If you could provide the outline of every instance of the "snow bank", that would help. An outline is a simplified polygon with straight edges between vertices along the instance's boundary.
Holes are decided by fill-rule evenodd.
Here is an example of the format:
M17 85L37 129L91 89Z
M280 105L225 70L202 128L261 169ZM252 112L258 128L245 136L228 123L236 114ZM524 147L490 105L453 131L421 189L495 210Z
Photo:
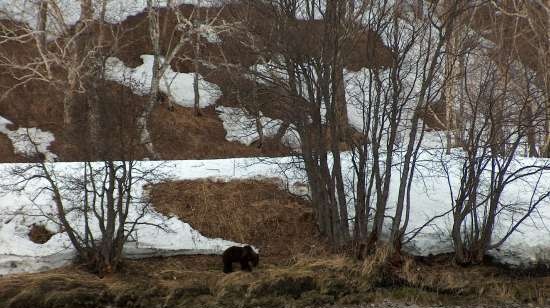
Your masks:
M67 264L74 255L64 233L58 233L44 245L32 243L26 234L33 223L45 223L45 218L36 215L39 211L50 212L53 202L47 197L36 198L35 187L29 187L21 193L11 192L0 197L0 274L44 270ZM221 253L224 248L236 244L225 240L205 238L187 224L173 217L168 218L152 211L145 218L146 222L163 223L172 231L167 232L148 226L139 226L133 241L126 245L125 252L130 258L160 255ZM289 168L292 157L274 159L264 158L177 161L168 162L166 167L172 172L175 180L214 178L226 180L260 177L281 177L291 186L304 181L304 175L299 165ZM448 187L441 160L433 159L442 153L425 152L421 155L416 178L411 189L413 203L408 231L412 231L436 215L440 215L450 210L451 187L455 190L458 183L459 161L450 156L444 157L443 163L447 163L452 176ZM502 262L518 265L531 265L539 261L550 262L550 231L547 227L550 223L550 200L539 205L538 212L522 225L499 249L490 251L493 256ZM448 214L435 220L404 248L418 256L452 251L451 241L449 236L453 220ZM533 183L539 178L535 176L510 185L503 194L503 201L520 207L530 200L533 194ZM497 223L495 237L500 236L517 217L513 215L502 215ZM350 184L353 178L349 153L344 153L341 158ZM545 173L535 194L541 194L550 189L550 173ZM389 204L395 204L398 181L391 181ZM547 159L535 162L519 158L515 168L534 163L550 163ZM55 169L68 170L79 163L54 163ZM0 168L2 175L15 164L3 164ZM398 178L400 170L394 169L393 179ZM151 166L156 162L143 162L143 167ZM3 182L14 180L4 176ZM56 229L55 225L47 228Z
M128 67L119 59L115 57L107 58L106 79L114 81L131 88L134 93L143 96L148 95L150 92L152 77L152 72L154 57L153 55L142 55L143 64L135 68ZM174 103L184 107L193 107L194 103L193 74L174 72L169 66L160 81L160 91L173 99ZM219 97L221 92L218 86L203 80L199 75L199 93L200 97L199 104L201 108L214 104Z
M0 116L0 133L4 134L9 138L13 145L15 154L18 154L29 157L35 157L36 152L41 153L44 155L46 161L55 161L58 157L47 149L55 139L54 135L50 132L42 130L38 128L23 128L21 127L16 130L11 130L6 127L12 123L12 122Z

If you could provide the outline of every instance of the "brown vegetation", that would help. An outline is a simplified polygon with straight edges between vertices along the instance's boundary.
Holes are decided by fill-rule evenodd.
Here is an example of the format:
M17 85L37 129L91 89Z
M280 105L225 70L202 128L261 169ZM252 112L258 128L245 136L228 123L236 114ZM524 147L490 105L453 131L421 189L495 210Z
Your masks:
M28 235L30 240L34 242L34 243L43 244L47 242L54 234L45 228L45 226L33 224L30 229Z
M213 107L209 107L202 110L202 117L194 117L192 108L177 107L171 112L164 106L157 106L153 112L152 117L152 121L153 139L162 158L171 159L202 159L223 158L228 156L241 157L248 157L270 155L284 155L288 154L288 149L281 145L274 145L274 147L248 147L236 142L230 142L225 139L225 130Z
M166 183L155 186L152 191L155 208L165 215L175 215L188 223L202 234L209 237L220 237L238 242L251 244L259 249L262 262L288 263L301 254L311 254L318 255L325 250L323 243L319 240L311 207L306 201L301 198L293 196L281 190L275 182L251 180L241 180L228 182L205 180L203 181L187 181Z
M388 267L382 256L373 262L366 260L363 267L375 269L370 272L361 272L361 263L339 256L324 258L300 258L288 266L265 264L251 273L239 271L228 275L221 272L219 256L180 257L158 258L136 261L127 261L120 272L101 279L76 267L69 267L44 273L15 275L0 279L0 307L95 307L109 305L117 307L148 307L158 305L170 307L226 307L230 306L249 307L292 307L321 306L330 304L345 305L354 305L392 300L425 305L454 305L489 304L501 307L510 303L517 303L543 306L549 304L550 280L546 278L512 277L500 273L497 268L483 267L462 268L451 264L429 265L409 259ZM390 268L382 272L381 268Z

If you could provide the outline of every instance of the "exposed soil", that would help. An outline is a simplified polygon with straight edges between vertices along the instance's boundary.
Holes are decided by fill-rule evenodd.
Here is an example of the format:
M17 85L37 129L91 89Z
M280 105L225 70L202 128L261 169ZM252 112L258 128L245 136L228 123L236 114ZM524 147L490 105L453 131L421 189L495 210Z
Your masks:
M155 108L152 117L152 127L154 143L161 157L165 159L203 159L224 158L229 156L238 157L279 156L288 155L289 150L280 144L280 146L267 144L260 148L253 146L248 147L236 142L230 142L225 139L225 131L220 120L217 115L214 107L209 107L202 110L202 116L195 116L191 108L176 107L174 111L170 111L164 104Z

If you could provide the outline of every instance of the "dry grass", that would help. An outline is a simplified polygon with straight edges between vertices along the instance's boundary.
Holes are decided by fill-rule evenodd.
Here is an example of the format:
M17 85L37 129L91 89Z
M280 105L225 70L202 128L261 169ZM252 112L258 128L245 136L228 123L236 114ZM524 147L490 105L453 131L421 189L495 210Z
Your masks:
M19 305L6 306L8 302L43 303L45 297L68 301L70 296L98 296L102 294L118 302L133 302L137 305L154 305L158 303L175 303L169 307L181 307L176 305L190 300L209 303L213 307L235 306L250 307L269 307L290 304L296 307L308 306L321 306L332 303L347 304L357 304L390 299L419 304L463 304L533 303L543 306L548 304L550 278L514 278L501 275L493 268L463 268L447 264L427 265L408 259L391 274L402 278L400 284L386 287L376 286L366 282L380 280L381 271L373 270L376 266L358 262L342 256L327 257L300 257L291 265L264 264L251 273L238 271L227 275L222 273L219 256L187 256L126 261L120 272L101 279L84 271L78 267L68 267L44 273L16 275L0 278L0 307L26 307ZM384 257L385 253L381 253L370 263L383 265L388 258Z
M418 262L411 258L407 257L396 274L409 287L447 296L464 297L487 303L501 303L513 301L520 302L527 302L541 304L550 304L550 277L514 276L514 273L492 266L475 266L465 267L457 265L450 259L438 259L437 263L430 263Z
M2 134L0 134L0 161L5 162L23 162L25 159L19 155L14 154L14 149L11 142L8 137Z
M35 243L42 244L46 243L54 234L48 230L42 225L39 225L33 224L30 229L28 235L30 240Z
M324 250L324 245L318 238L312 210L309 204L305 200L291 195L279 189L278 184L268 181L244 180L225 182L220 182L209 180L202 181L186 181L165 183L155 186L152 191L154 206L162 213L177 216L188 223L204 235L210 237L220 237L238 242L249 243L259 248L261 259L284 263L301 254L318 254Z
M288 155L289 149L282 146L277 147L269 146L260 148L254 147L249 147L236 142L230 142L225 139L225 131L222 124L213 107L209 107L202 110L202 116L195 116L192 108L176 107L171 113L165 104L156 107L152 115L152 129L154 143L161 157L168 159L206 159L230 157L276 156Z

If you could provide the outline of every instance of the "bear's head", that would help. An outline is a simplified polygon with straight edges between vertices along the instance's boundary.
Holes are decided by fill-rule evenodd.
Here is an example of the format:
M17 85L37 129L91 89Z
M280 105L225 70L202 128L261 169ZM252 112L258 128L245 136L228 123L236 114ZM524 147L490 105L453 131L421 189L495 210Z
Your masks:
M259 263L259 254L258 254L253 250L251 246L248 245L243 247L244 249L244 254L245 254L247 259L250 260L250 261L254 267L257 267Z

